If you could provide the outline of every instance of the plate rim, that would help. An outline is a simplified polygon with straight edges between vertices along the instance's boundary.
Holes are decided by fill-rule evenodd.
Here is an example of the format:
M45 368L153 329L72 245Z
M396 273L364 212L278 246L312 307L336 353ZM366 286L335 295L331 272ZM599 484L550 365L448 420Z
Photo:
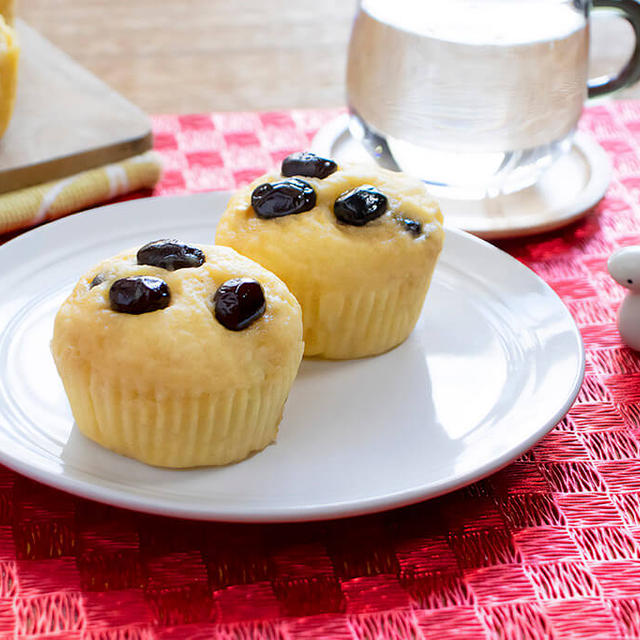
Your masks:
M563 309L577 344L577 367L565 400L549 419L516 445L470 471L441 481L388 494L356 500L309 505L241 508L233 507L196 508L192 505L184 506L168 499L148 501L138 495L127 494L126 490L101 485L35 466L0 449L0 463L10 469L44 484L80 497L122 508L158 515L204 521L251 523L301 522L344 518L382 512L435 498L483 479L508 465L550 431L566 414L573 404L582 386L586 362L583 339L573 317L556 292L535 272L506 252L465 231L447 227L447 233L457 235L468 241L482 245L484 250L499 254L515 267L528 272ZM50 229L83 224L91 224L90 219L106 215L115 208L136 208L137 199L107 205L53 221L20 234L0 246L0 257L8 249L18 248L23 243L50 233ZM217 204L232 192L215 191L203 193L159 197L163 201L183 201L191 199L211 200ZM0 417L2 428L6 428L7 418ZM157 198L144 198L145 205Z

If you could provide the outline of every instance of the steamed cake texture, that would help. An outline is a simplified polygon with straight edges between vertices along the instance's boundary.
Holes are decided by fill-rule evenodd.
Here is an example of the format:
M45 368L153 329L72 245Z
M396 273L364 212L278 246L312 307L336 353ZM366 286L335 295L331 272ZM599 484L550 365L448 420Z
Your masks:
M56 315L52 351L78 427L85 435L111 450L153 465L172 467L227 464L244 458L274 441L286 399L303 352L301 314L297 301L278 278L254 262L225 247L194 245L202 250L207 258L203 266L173 271L136 263L136 249L128 250L98 264L83 275ZM214 318L213 297L221 283L236 277L255 278L263 288L267 308L262 316L243 331L229 331ZM108 291L114 280L130 276L154 276L167 282L172 300L167 308L136 316L111 310ZM90 287L96 275L103 282Z
M303 312L305 355L336 359L354 358L382 353L402 343L413 329L419 316L444 239L441 211L423 183L406 175L366 165L344 165L324 179L300 177L314 188L317 198L316 206L310 211L266 220L257 216L251 205L251 194L258 185L287 179L278 173L269 173L233 194L218 225L215 238L216 244L228 246L258 262L281 278L299 301ZM333 204L340 195L362 185L373 185L388 198L388 209L384 215L361 226L351 226L338 221L333 211ZM417 237L405 229L397 218L406 218L419 222L423 232Z

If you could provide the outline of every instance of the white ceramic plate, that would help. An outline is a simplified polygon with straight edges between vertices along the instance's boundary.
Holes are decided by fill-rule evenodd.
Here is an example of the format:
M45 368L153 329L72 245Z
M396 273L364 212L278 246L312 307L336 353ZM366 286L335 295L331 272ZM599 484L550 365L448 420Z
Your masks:
M437 196L447 223L486 239L515 237L548 231L565 226L581 218L603 198L611 181L612 169L610 158L593 137L584 132L578 132L575 136L570 151L559 159L545 172L537 183L523 190L486 199L468 200ZM375 163L360 143L349 134L347 114L343 114L325 125L316 135L311 146L316 153L342 161Z
M210 243L228 194L215 193L184 197L134 200L63 219L25 234L0 247L0 463L49 485L89 498L142 511L201 519L240 521L294 521L346 516L387 509L423 500L474 481L509 463L560 421L577 394L583 375L584 357L580 336L570 315L555 293L526 267L489 244L458 231L449 231L423 313L413 334L403 345L384 355L367 359L339 362L304 361L288 401L277 442L244 462L222 468L163 471L111 453L83 437L75 427L48 348L55 312L80 275L94 263L128 247L170 235L191 242Z

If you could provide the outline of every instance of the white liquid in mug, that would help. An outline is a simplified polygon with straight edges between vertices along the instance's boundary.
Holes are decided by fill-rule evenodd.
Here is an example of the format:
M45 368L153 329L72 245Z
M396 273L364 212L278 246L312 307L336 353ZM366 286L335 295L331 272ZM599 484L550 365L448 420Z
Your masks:
M505 178L528 182L563 149L567 147L586 98L588 55L588 25L583 12L560 0L363 0L352 32L347 73L348 101L354 115L353 131L365 137L369 134L385 143L399 167L435 183L464 186L500 183Z

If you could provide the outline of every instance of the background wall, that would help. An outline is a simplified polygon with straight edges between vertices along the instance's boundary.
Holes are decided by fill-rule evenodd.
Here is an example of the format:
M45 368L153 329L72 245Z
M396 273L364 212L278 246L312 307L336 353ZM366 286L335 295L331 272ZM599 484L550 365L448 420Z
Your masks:
M18 13L47 37L147 112L192 112L224 110L338 106L344 103L344 63L350 28L356 5L354 0L83 0L22 0ZM599 74L617 69L630 51L632 39L630 30L622 20L596 20L593 27L594 72ZM636 88L626 95L640 97L640 89Z

